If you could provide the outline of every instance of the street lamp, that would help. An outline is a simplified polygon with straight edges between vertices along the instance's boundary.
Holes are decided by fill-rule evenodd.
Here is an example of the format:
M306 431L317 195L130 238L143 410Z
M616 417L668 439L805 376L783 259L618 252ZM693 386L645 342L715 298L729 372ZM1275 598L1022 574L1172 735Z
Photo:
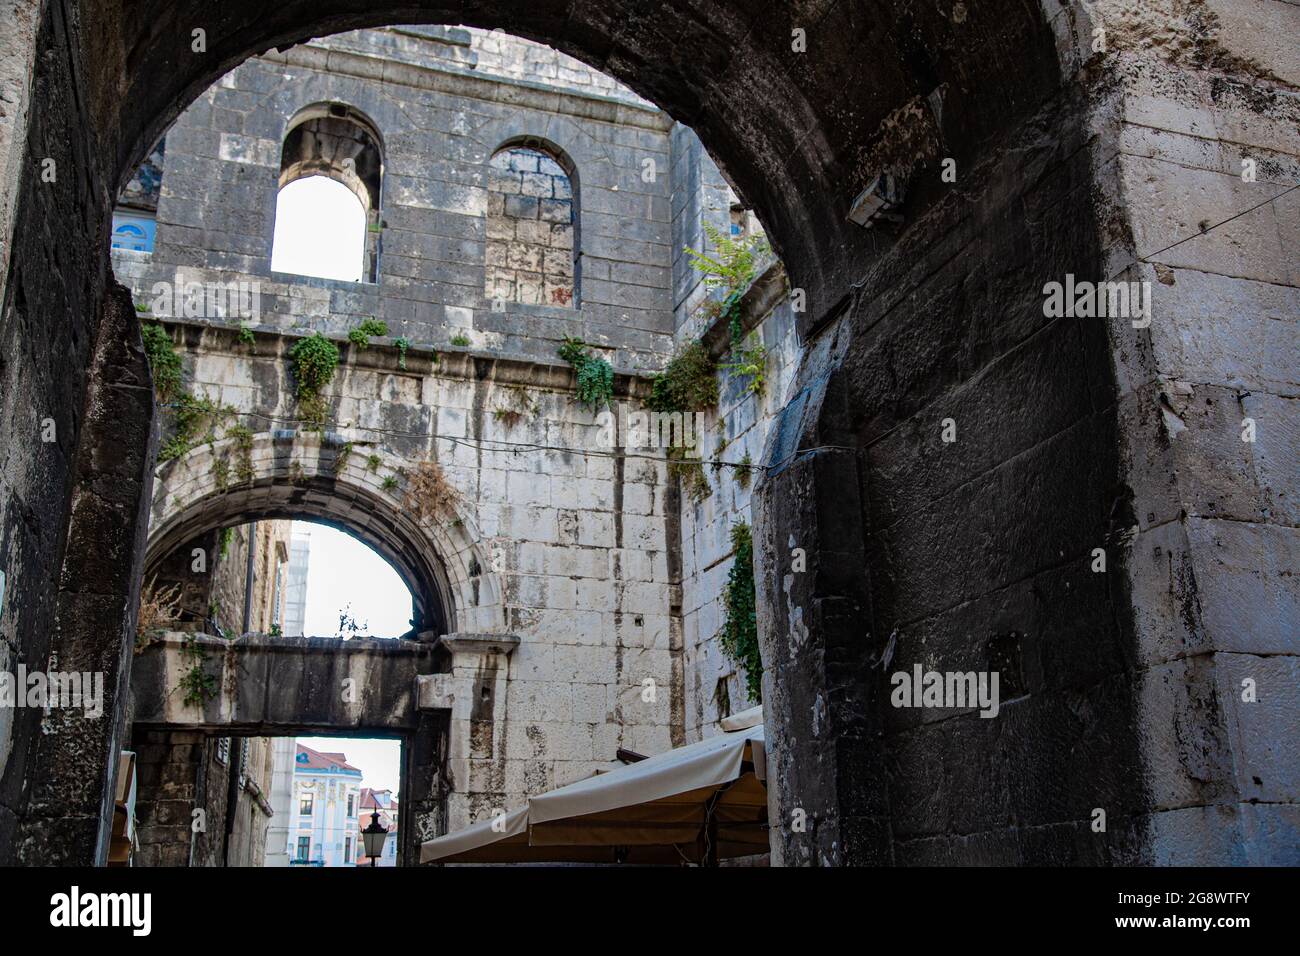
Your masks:
M387 835L389 831L379 823L379 815L376 809L372 814L372 821L362 832L363 842L366 855L370 858L370 866L375 867L377 859L382 853Z

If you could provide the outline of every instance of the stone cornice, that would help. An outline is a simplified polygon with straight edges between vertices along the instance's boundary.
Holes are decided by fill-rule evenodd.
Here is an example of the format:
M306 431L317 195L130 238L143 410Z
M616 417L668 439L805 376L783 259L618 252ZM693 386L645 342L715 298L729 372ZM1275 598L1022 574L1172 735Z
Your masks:
M259 59L280 64L386 82L515 106L519 106L621 125L638 127L666 133L675 125L672 118L656 108L601 95L560 89L539 83L506 77L480 76L446 67L422 66L330 48L301 44L282 52L270 51L261 55Z
M433 375L470 380L491 380L502 384L572 391L575 386L575 373L568 363L543 361L523 355L452 346L433 348L413 343L406 349L404 369L400 364L402 356L392 337L372 337L366 349L357 348L342 334L321 332L339 346L342 366L413 376ZM284 331L261 328L251 329L254 339L253 350L240 343L241 328L203 320L155 317L166 328L180 330L184 348L241 358L277 357L289 362L289 353L298 341L315 333ZM614 396L644 401L651 395L653 373L615 369Z

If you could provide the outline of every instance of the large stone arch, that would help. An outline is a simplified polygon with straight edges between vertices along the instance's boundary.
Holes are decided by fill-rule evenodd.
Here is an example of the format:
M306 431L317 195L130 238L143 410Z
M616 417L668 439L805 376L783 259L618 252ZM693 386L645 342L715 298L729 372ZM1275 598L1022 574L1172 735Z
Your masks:
M121 671L140 574L141 502L148 498L148 457L133 456L148 378L134 335L130 299L111 280L106 251L111 197L187 102L247 56L317 35L397 21L495 26L554 46L612 74L695 130L748 204L757 210L804 301L805 358L795 391L770 443L756 524L763 640L769 669L774 847L782 861L1145 862L1154 844L1195 846L1218 805L1246 802L1224 727L1212 661L1181 655L1207 640L1192 591L1135 577L1124 533L1141 529L1140 552L1192 562L1179 520L1180 495L1149 337L1119 324L1044 322L1041 289L1067 275L1152 277L1136 246L1121 175L1117 88L1164 64L1143 33L1164 11L1126 11L1120 3L740 2L369 3L253 2L45 0L31 110L5 292L5 395L25 395L23 410L5 416L4 448L29 442L42 413L59 424L56 451L37 469L12 468L4 534L23 562L5 614L29 661L101 659ZM24 758L7 760L0 789L4 859L102 860L107 780L85 787L84 765L106 766L121 726L42 736L32 716L11 730ZM997 735L968 715L938 722L882 709L883 669L895 661L1014 671L1017 692ZM901 222L863 229L848 218L855 196L885 172L905 183ZM1114 14L1114 39L1131 42L1115 71L1099 68L1090 48L1096 12ZM1112 574L1088 578L1078 561L1099 546L1110 553ZM1135 626L1132 607L1139 586L1153 590L1148 622ZM947 452L936 444L942 419L955 418L961 437ZM1098 805L1110 810L1108 836L1092 838L1088 815ZM86 566L111 551L125 563L108 578ZM796 577L787 560L795 547L821 557ZM803 837L782 828L800 806L812 820ZM1215 69L1240 70L1242 61L1209 46ZM41 182L42 158L61 170L56 183ZM945 158L959 171L955 184L937 175Z
M896 237L885 229L862 229L847 218L855 197L884 171L909 179L908 224L942 219L954 201L933 173L941 156L955 157L961 169L972 169L1026 118L1058 101L1062 74L1052 23L1036 4L1005 2L962 4L951 12L904 3L848 3L800 6L731 2L639 4L630 0L599 4L352 4L323 10L311 0L210 4L153 0L124 6L112 0L81 0L76 24L63 19L64 7L50 2L37 44L52 50L73 50L93 68L83 72L56 56L39 61L37 85L51 105L33 118L27 149L32 155L54 155L63 169L81 171L45 193L30 172L22 185L17 234L42 235L49 222L61 227L15 255L5 301L46 316L63 316L75 347L58 349L60 364L32 388L51 395L84 389L88 338L113 326L98 319L108 308L130 315L129 297L111 281L106 242L111 197L157 138L200 92L250 55L326 33L396 22L455 23L501 29L555 46L618 78L696 131L747 204L756 209L806 304L799 326L809 335L844 315L853 290L889 279L871 274ZM51 282L56 258L86 280L80 286ZM39 603L18 596L26 626L41 630ZM68 154L67 128L87 130ZM136 593L141 571L137 560L130 584L119 586ZM1070 112L1054 121L1076 128L1082 120ZM60 528L68 524L59 505L50 502ZM81 441L72 415L65 437ZM792 670L795 683L816 677ZM1093 234L1086 222L1078 231L1085 240ZM59 817L77 813L60 802ZM1014 183L993 187L1014 194Z
M961 162L972 159L1015 120L1033 110L1060 81L1061 71L1049 16L1036 5L1007 2L961 6L952 12L903 4L810 6L729 2L659 4L641 11L633 3L592 8L576 2L503 6L493 3L358 4L350 10L325 13L307 0L292 0L270 11L254 3L209 7L156 1L133 7L125 20L117 3L94 3L91 19L124 43L101 47L103 75L114 77L114 93L97 101L111 183L118 187L183 108L205 88L248 56L324 34L397 22L467 25L494 28L547 43L616 77L696 131L749 203L760 212L796 284L809 289L817 312L827 312L859 276L862 260L888 245L888 240L853 227L845 218L850 202L884 166L914 152L915 142L903 143L890 127L932 97L927 134ZM794 30L802 31L815 56L794 51ZM194 54L194 30L204 30L205 52ZM841 107L846 90L855 94L853 110ZM166 64L166 83L158 70L143 64Z
M423 633L427 639L458 631L501 632L505 625L499 577L493 570L491 547L480 539L471 509L459 503L454 514L437 521L416 521L404 500L402 486L386 487L383 478L360 454L349 454L343 437L307 431L284 430L254 434L246 454L233 437L202 445L158 469L152 499L146 568L204 532L260 518L287 517L317 518L345 529L373 548L394 567L412 592L416 618L413 637ZM385 475L400 469L413 470L418 463L388 454L385 459ZM213 465L233 462L245 472L233 478Z

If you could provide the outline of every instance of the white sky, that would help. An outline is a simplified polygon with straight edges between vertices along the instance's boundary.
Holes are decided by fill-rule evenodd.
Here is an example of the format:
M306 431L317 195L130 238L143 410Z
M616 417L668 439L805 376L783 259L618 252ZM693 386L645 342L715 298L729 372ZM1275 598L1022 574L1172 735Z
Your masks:
M312 176L296 180L280 190L277 200L271 267L274 271L348 281L361 281L367 215L358 197L341 183L323 176Z
M326 525L295 521L295 532L308 532L311 540L307 581L305 633L314 636L332 636L339 633L339 613L346 609L369 636L396 637L409 630L412 607L410 593L392 567L374 551L350 535ZM349 281L361 280L365 232L365 211L356 196L342 184L321 175L299 179L281 190L278 197L271 268L276 271ZM398 792L400 780L400 743L394 739L299 737L298 742L318 750L345 753L348 762L362 771L364 786Z
M347 762L361 770L363 775L362 785L378 790L387 789L399 794L400 772L400 742L392 739L321 737L298 737L297 742L322 752L340 752L346 755Z
M307 636L335 636L339 634L339 615L343 609L361 625L366 625L358 636L398 637L410 630L410 620L413 610L410 592L392 567L378 554L349 534L326 525L294 521L294 532L309 531L310 539L304 631Z

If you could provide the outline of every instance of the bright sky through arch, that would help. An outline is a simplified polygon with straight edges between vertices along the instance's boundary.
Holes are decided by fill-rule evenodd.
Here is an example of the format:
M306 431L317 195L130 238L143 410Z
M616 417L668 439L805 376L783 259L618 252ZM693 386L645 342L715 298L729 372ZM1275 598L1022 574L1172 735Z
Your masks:
M345 532L323 524L295 522L295 532L310 531L310 539L304 628L306 636L337 636L339 632L339 615L343 609L361 625L368 625L355 636L396 638L409 631L413 610L410 592L391 565L369 547Z
M366 230L366 212L357 196L341 183L324 176L311 176L296 180L280 190L277 199L271 269L279 272L356 282L361 280Z

